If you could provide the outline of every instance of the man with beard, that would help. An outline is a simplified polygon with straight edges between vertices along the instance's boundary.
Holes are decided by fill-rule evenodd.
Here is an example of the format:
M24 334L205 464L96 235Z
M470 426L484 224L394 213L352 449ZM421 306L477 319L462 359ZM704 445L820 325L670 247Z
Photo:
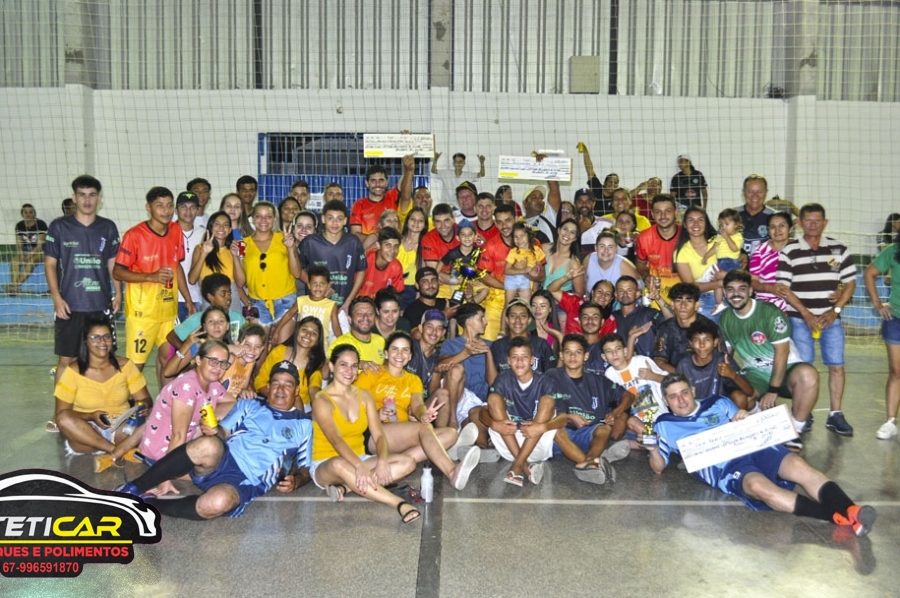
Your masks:
M438 271L434 268L426 266L417 270L415 279L419 297L404 310L403 316L414 328L417 322L421 322L425 312L434 309L442 312L447 319L452 318L456 312L457 307L449 307L446 299L437 297L439 286ZM415 329L413 335L415 336Z
M357 297L349 305L350 331L336 338L329 346L328 351L329 357L334 348L341 344L351 344L359 351L359 367L364 370L371 371L379 371L384 361L384 337L372 333L375 322L375 304L372 298L366 297Z
M549 196L547 187L540 185L531 188L525 193L523 201L524 220L535 232L535 237L542 243L551 243L556 238L556 222L557 214L561 205L561 198L558 181L548 181L549 189Z
M574 201L579 228L582 232L580 242L580 249L579 254L583 258L593 252L598 234L604 230L614 225L614 220L599 217L594 214L594 200L588 188L582 188L575 192Z
M444 404L433 423L434 427L447 427L450 419L449 394L447 390L441 387L441 374L448 369L439 367L440 355L439 346L444 339L447 324L448 320L440 310L434 309L428 309L421 317L420 322L415 328L417 334L412 343L412 357L406 369L420 378L423 385L423 399L426 403L436 397L436 404ZM453 454L454 460L457 455Z
M367 169L365 183L369 195L356 201L352 207L349 220L351 233L357 236L362 241L364 246L372 246L374 239L369 239L378 233L378 223L382 213L389 208L400 212L408 211L408 203L411 202L413 173L415 166L414 157L409 155L402 159L403 173L397 187L388 191L388 179L386 171L382 165L373 165Z
M546 340L528 331L534 319L530 308L523 300L516 299L507 305L504 316L508 335L498 338L491 346L494 364L498 371L509 369L508 355L511 339L516 338L523 338L529 340L532 348L533 360L532 367L535 371L543 373L555 368L557 363L556 356Z
M477 218L474 222L474 226L476 234L476 246L483 246L485 242L499 235L499 231L494 222L494 211L496 206L494 197L491 193L483 192L478 194L475 205L475 209Z
M726 300L731 307L723 312L719 322L721 332L745 366L743 372L745 377L760 396L757 402L762 410L773 408L779 396L792 399L792 419L799 436L812 428L811 413L818 399L819 376L817 370L811 365L802 361L791 339L791 325L785 314L773 304L751 298L752 290L752 278L746 270L731 270L723 280ZM799 440L786 444L791 448L803 448Z
M633 353L650 357L655 349L657 329L661 315L659 311L650 307L645 307L639 300L638 284L634 278L629 276L623 276L616 282L616 298L620 305L620 309L613 312L613 316L617 324L617 332L624 339L630 340L632 330L640 327L643 331L636 339Z
M675 199L671 194L659 194L653 200L653 216L655 224L640 234L636 240L637 270L643 279L646 287L651 288L659 283L660 297L666 297L670 288L681 281L673 267L674 252L680 233L680 226L676 223L677 211Z
M636 232L642 232L650 228L651 224L647 218L634 210L631 205L633 205L631 195L628 190L620 187L614 190L612 196L613 212L603 215L603 218L614 222L619 214L623 212L628 212L634 215L636 224Z

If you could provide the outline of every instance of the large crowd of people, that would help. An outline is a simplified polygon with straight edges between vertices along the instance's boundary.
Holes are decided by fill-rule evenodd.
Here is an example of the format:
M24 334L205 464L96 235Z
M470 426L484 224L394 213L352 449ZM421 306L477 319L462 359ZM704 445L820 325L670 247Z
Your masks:
M477 173L465 170L465 156L457 154L441 181L455 185L455 202L433 204L428 188L413 188L413 158L407 155L398 184L391 189L384 167L371 166L364 177L368 195L347 207L340 184L328 184L320 212L308 211L309 185L299 180L278 204L257 200L257 180L242 175L214 212L209 181L193 178L182 193L155 186L146 193L148 219L119 235L116 224L100 216L101 182L87 174L72 181L74 212L46 226L43 255L56 318L56 409L47 429L63 433L69 453L93 453L97 472L130 460L151 465L144 474L119 488L149 498L177 491L171 480L188 473L203 493L188 499L154 502L165 515L202 519L240 514L249 502L273 488L287 493L311 480L337 502L350 492L395 508L404 523L419 518L419 510L390 487L427 459L461 490L479 462L509 461L504 481L511 485L540 484L547 460L564 455L580 480L600 485L616 480L614 462L635 451L647 451L653 471L662 472L683 437L775 406L786 398L796 435L790 442L696 472L697 477L757 509L769 508L829 520L867 534L875 519L874 509L858 505L799 456L819 393L819 373L812 365L818 343L828 374L830 409L824 427L841 436L855 433L842 408L844 385L844 335L840 314L854 293L856 272L848 247L824 235L828 220L821 204L805 204L796 216L766 207L767 180L752 174L743 183L744 204L710 216L706 179L683 154L667 194L657 177L626 190L614 173L599 181L586 146L579 144L589 182L568 202L555 180L526 190L520 205L505 185L494 194L477 190ZM887 243L863 276L874 306L880 315L891 369L886 391L887 420L875 433L882 441L896 438L900 382L900 290L882 304L874 281L900 268L900 242ZM152 401L141 371L156 346L160 395ZM116 356L115 317L124 308L125 357ZM809 497L791 492L800 483Z

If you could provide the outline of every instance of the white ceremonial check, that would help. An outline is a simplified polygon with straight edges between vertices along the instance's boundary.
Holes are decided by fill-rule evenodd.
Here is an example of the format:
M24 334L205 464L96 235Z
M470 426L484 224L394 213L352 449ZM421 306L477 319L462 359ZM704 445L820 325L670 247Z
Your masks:
M774 408L751 415L741 421L733 422L678 440L677 446L689 473L755 452L768 447L780 444L797 437L787 406L782 404Z
M419 158L434 158L434 136L430 134L364 134L364 158L400 158L410 155Z
M572 159L563 157L547 157L539 162L533 157L499 156L499 179L513 179L559 181L567 182L571 181L572 167Z

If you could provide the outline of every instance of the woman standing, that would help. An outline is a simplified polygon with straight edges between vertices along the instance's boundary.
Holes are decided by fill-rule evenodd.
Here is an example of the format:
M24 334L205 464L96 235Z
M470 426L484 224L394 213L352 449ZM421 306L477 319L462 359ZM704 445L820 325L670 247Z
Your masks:
M242 263L236 247L233 249L235 242L231 234L232 230L231 218L226 212L220 211L210 215L207 232L199 251L194 251L191 265L188 275L189 284L196 284L208 275L215 273L221 273L225 275L240 288L245 285L245 279Z
M793 223L790 213L786 212L777 212L770 215L767 222L768 240L760 244L750 257L749 264L749 271L752 277L753 288L756 292L756 299L772 303L785 312L787 304L786 299L792 293L788 286L776 283L779 255L785 244L789 241Z
M587 288L593 288L596 283L602 280L608 280L614 283L621 277L627 275L639 280L639 276L634 265L626 259L620 256L617 251L617 238L615 233L604 230L598 234L595 245L595 251L584 258L584 264Z
M300 320L296 327L291 347L282 344L275 346L270 352L261 366L254 382L258 395L267 396L269 379L272 368L281 361L289 361L296 366L300 375L295 404L296 408L309 412L311 408L310 387L322 388L323 376L327 373L324 343L324 332L322 322L315 316L306 316Z
M116 357L110 324L107 318L94 318L86 322L77 360L66 367L55 388L56 408L55 417L65 441L66 455L102 453L94 457L94 472L100 473L122 459L138 463L133 450L140 441L143 431L140 427L126 435L127 430L122 427L113 430L110 423L130 408L129 399L140 406L139 415L145 417L151 401L143 375L129 359Z
M684 211L691 207L697 207L706 210L708 203L707 183L703 174L693 166L690 156L686 154L678 155L677 163L680 172L673 176L670 186L670 193L674 195L678 201L680 211Z
M235 193L229 193L224 196L220 204L220 210L228 214L231 220L232 234L233 239L240 241L245 237L252 235L253 229L249 220L243 210L243 205L240 196Z
M718 233L709 221L705 211L698 207L689 207L684 215L682 228L673 259L676 271L682 282L697 284L701 292L698 311L707 317L717 322L718 318L714 313L716 305L714 289L723 287L721 279L715 279L711 269L717 262L715 255L710 258L705 257L712 245L712 238Z
M405 524L420 518L421 513L406 501L386 490L385 486L412 473L416 467L416 460L408 454L391 454L380 420L380 416L370 393L354 386L359 370L359 354L351 344L339 344L333 350L330 358L333 372L333 381L313 398L313 440L310 476L317 486L327 491L332 500L339 502L350 489L364 498L394 507ZM365 455L365 435L367 431L376 448L375 455Z
M880 252L873 262L867 266L863 276L865 285L874 308L883 319L881 332L887 349L889 373L885 391L887 420L876 432L876 439L889 440L897 437L898 431L896 420L900 403L900 289L900 285L892 285L888 305L883 303L877 292L876 277L890 273L894 280L900 280L900 234L893 243ZM898 276L893 278L895 272Z
M405 310L416 298L415 276L418 269L423 266L421 254L421 239L427 231L427 219L425 213L421 208L415 207L408 214L401 230L401 241L396 259L401 263L404 273L404 290L401 296L401 310Z
M300 264L298 255L294 248L296 242L293 236L285 237L282 232L273 231L276 215L275 206L268 202L260 202L254 205L252 215L256 231L245 239L246 245L244 264L246 279L246 289L240 288L241 298L245 305L251 305L259 310L259 322L264 325L270 325L279 320L296 301L296 288L294 280L300 275Z
M583 274L570 278L567 273L575 272L580 264L579 257L579 246L581 235L579 227L575 219L570 218L561 222L557 229L557 238L551 246L545 267L545 279L543 283L543 288L549 288L557 279L565 278L564 282L553 286L554 291L559 290L583 296L585 289L585 280Z

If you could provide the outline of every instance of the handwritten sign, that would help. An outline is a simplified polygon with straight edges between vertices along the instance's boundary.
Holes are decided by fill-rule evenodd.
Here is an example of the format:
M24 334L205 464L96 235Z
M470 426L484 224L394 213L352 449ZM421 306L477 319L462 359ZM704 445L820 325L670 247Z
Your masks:
M313 212L313 213L320 214L324 205L324 193L312 193L309 198L306 204L306 209Z
M430 134L364 134L364 158L401 158L407 155L412 155L418 158L433 158L434 152L434 136Z
M691 472L749 454L768 447L780 444L797 437L791 418L786 405L779 405L778 407L757 413L737 422L733 422L690 436L678 440L677 445L685 464L687 471Z
M536 180L571 181L572 169L572 160L564 157L546 157L539 163L534 157L500 156L499 161L499 178L514 179Z

